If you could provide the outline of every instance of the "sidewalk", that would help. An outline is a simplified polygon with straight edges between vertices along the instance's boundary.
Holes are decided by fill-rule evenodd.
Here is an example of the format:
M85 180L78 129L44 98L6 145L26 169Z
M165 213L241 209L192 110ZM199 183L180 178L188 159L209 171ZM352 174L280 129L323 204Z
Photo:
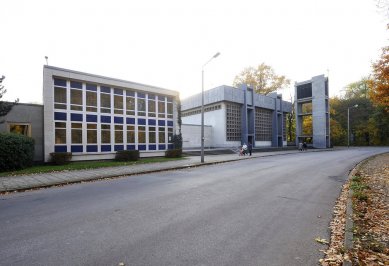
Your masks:
M210 155L205 156L205 163L200 163L200 156L190 156L183 160L165 162L161 163L154 163L142 164L131 166L119 166L85 170L65 171L49 173L4 177L0 177L0 193L20 191L37 188L48 187L62 184L79 183L77 182L87 181L124 176L156 172L169 170L189 168L218 163L247 159L277 155L295 153L301 152L297 150L289 150L287 151L261 152L253 153L253 156L239 156L236 154ZM318 150L309 150L306 152L316 152L332 150L333 149L322 149Z

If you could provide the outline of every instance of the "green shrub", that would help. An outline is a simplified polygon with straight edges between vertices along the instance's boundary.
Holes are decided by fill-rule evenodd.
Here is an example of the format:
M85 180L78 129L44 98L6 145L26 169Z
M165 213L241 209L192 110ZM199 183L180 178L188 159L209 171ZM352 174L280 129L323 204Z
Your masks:
M172 141L174 149L182 149L182 142L183 142L182 138L182 134L181 133L179 134L174 134L172 138Z
M71 161L72 157L72 153L68 152L52 152L54 153L50 153L51 158L51 162L56 165L62 165L67 164Z
M165 157L168 158L177 158L182 157L182 149L174 149L170 150L166 150L165 153Z
M121 150L116 152L115 160L118 161L137 161L139 158L139 150Z
M0 133L0 171L5 171L21 169L31 166L33 162L34 152L34 141L32 138L22 135L18 134L6 133Z

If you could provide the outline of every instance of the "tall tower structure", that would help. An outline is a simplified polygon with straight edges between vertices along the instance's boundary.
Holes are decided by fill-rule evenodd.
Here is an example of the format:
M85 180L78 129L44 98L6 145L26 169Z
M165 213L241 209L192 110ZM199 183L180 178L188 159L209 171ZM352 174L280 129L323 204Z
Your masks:
M310 80L295 83L295 95L296 133L296 145L301 142L305 142L315 148L325 148L330 147L330 126L328 78L323 75L319 75L311 78Z

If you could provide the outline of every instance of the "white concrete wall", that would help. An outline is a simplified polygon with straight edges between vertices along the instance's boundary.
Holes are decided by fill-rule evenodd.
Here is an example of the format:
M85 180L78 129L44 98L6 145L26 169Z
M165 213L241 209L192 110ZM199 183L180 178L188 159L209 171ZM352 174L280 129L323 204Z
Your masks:
M191 124L186 124L182 123L181 129L183 140L183 148L185 149L196 148L200 148L201 146L201 125ZM204 145L206 148L213 147L212 144L213 133L212 130L212 126L204 126Z
M204 113L204 124L211 127L212 134L209 136L209 140L205 135L205 146L218 147L231 147L231 142L226 142L226 111L225 106L226 105L222 104L222 108L218 110L207 112ZM182 119L183 124L190 125L199 125L201 128L201 114L198 114L190 116L184 117ZM186 139L184 131L182 130L183 138ZM188 132L189 136L193 136L193 132ZM199 140L201 134L199 130L199 136ZM190 147L196 147L192 145L192 143ZM186 148L185 143L184 144L184 148Z

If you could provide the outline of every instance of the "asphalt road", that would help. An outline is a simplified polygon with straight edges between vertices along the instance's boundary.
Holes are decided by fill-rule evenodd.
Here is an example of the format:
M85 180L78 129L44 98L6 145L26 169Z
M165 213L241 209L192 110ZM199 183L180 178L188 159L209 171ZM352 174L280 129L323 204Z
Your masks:
M296 154L259 158L201 167L114 179L0 196L0 265L117 265L122 262L128 265L315 265L323 255L319 250L325 247L314 241L316 237L329 238L328 226L332 216L332 208L349 171L356 163L369 156L377 153L388 152L389 148L361 148L356 149Z

